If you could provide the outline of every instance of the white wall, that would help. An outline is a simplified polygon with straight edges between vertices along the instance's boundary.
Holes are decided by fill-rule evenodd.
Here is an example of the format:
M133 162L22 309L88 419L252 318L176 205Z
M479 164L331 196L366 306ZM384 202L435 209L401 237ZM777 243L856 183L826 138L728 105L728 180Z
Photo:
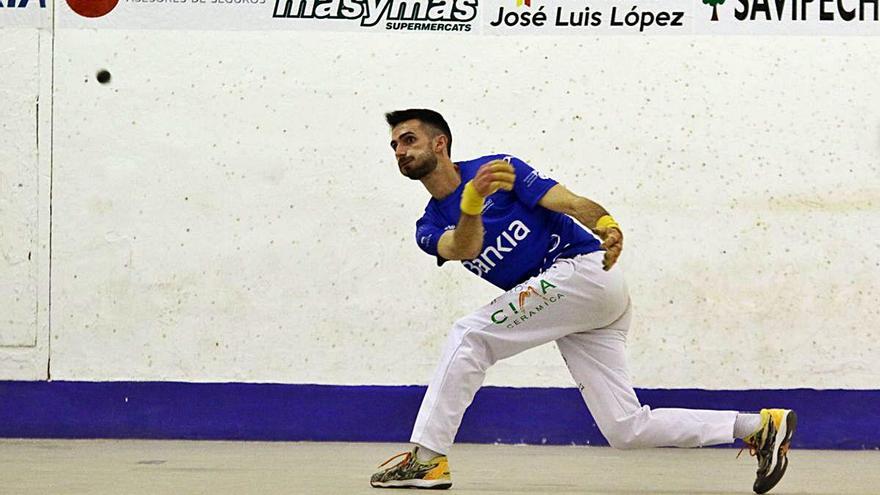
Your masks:
M413 226L429 196L419 185L400 177L393 163L382 112L410 106L434 107L445 114L454 132L453 159L493 152L513 153L611 210L627 231L622 266L627 272L637 312L629 347L633 377L640 387L760 388L780 387L877 388L880 266L880 40L870 38L469 36L295 32L97 31L60 29L55 32L51 353L53 380L162 380L369 384L427 383L450 323L493 297L498 291L452 263L439 270L413 243ZM487 384L522 386L568 386L571 382L556 351L549 345L501 363L491 370ZM95 71L106 66L114 76L109 86L94 82Z
M48 362L49 256L48 244L49 222L49 169L51 97L51 36L39 28L41 11L3 11L3 21L0 26L3 42L0 48L0 187L0 377L16 379L38 379L47 377Z

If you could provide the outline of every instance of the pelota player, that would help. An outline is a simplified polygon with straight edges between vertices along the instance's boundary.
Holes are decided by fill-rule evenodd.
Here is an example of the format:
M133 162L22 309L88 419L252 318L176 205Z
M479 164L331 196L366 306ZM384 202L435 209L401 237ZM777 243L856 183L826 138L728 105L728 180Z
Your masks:
M387 460L380 468L401 457L397 463L372 475L372 487L448 488L452 485L447 456L463 416L492 363L539 345L555 341L599 429L612 447L626 449L663 446L692 447L729 443L740 437L759 461L754 490L764 494L779 482L787 467L787 453L796 424L795 412L784 409L762 409L758 415L716 410L656 409L641 405L628 378L624 347L631 318L630 300L622 273L614 266L624 244L621 228L601 205L577 195L513 156L493 155L456 163L450 161L452 134L442 115L431 110L413 109L386 113L391 130L391 142L400 172L411 180L420 180L432 197L417 224L416 239L419 247L442 263L459 259L467 269L505 291L500 297L453 324L440 362L425 394L411 437L413 449Z

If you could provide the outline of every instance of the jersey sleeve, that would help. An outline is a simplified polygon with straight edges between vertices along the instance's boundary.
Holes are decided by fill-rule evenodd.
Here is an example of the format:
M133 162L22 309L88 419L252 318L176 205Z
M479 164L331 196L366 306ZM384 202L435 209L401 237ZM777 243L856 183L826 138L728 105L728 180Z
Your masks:
M444 234L445 230L429 211L426 211L424 215L416 222L416 242L421 249L428 254L436 257L438 266L448 261L439 255L438 248L439 238Z
M535 206L551 187L557 184L558 182L548 177L535 169L520 159L512 156L509 161L514 168L516 176L514 186L514 192L520 200L530 208L534 208Z

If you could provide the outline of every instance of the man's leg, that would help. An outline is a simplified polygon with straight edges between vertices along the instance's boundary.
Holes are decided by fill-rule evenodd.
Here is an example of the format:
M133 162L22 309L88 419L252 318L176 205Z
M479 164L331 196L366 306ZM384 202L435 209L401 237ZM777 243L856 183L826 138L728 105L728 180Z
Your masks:
M619 320L604 328L570 335L557 340L560 351L581 391L583 397L599 428L611 446L622 449L660 446L693 447L730 443L741 437L757 458L758 468L753 490L761 495L776 486L785 473L788 463L787 454L797 421L794 411L786 409L763 409L759 415L725 411L665 408L655 409L641 405L632 387L627 371L625 356L625 343L632 313L629 309Z
M497 361L572 333L605 326L619 317L627 305L626 287L621 274L616 269L606 273L601 266L602 252L567 260L560 260L549 270L504 294L491 303L455 323L450 333L439 365L429 385L415 424L411 441L439 453L447 453L452 444L464 413L484 379L486 370Z
M730 443L734 441L733 433L737 412L731 411L676 409L654 409L641 405L633 389L628 375L625 354L625 341L631 318L631 312L629 308L620 319L604 328L569 335L557 340L558 347L572 374L597 425L611 446L622 449L660 446L693 447Z
M371 486L378 487L450 488L452 484L446 454L452 444L464 413L483 381L487 369L497 361L533 347L556 340L565 335L593 328L601 328L616 320L626 307L627 301L625 285L622 276L615 270L608 272L602 270L602 253L598 252L571 260L560 260L548 270L515 288L468 316L457 321L451 330L439 365L429 385L416 420L411 439L418 447L411 452L400 454L401 461L374 474L371 479ZM424 457L426 449L434 451Z

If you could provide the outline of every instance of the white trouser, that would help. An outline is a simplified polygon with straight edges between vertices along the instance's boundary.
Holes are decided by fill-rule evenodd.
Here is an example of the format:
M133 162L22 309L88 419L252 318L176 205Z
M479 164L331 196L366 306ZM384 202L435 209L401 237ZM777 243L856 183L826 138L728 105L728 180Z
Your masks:
M652 409L639 403L628 376L625 355L625 341L631 318L629 297L625 281L619 269L602 270L603 251L559 260L548 270L508 291L494 301L455 323L451 330L438 367L429 385L416 420L411 441L438 452L448 453L465 411L483 382L486 370L497 361L542 344L555 341L597 425L612 447L633 448L662 446L693 447L734 442L733 429L737 412L681 409Z

